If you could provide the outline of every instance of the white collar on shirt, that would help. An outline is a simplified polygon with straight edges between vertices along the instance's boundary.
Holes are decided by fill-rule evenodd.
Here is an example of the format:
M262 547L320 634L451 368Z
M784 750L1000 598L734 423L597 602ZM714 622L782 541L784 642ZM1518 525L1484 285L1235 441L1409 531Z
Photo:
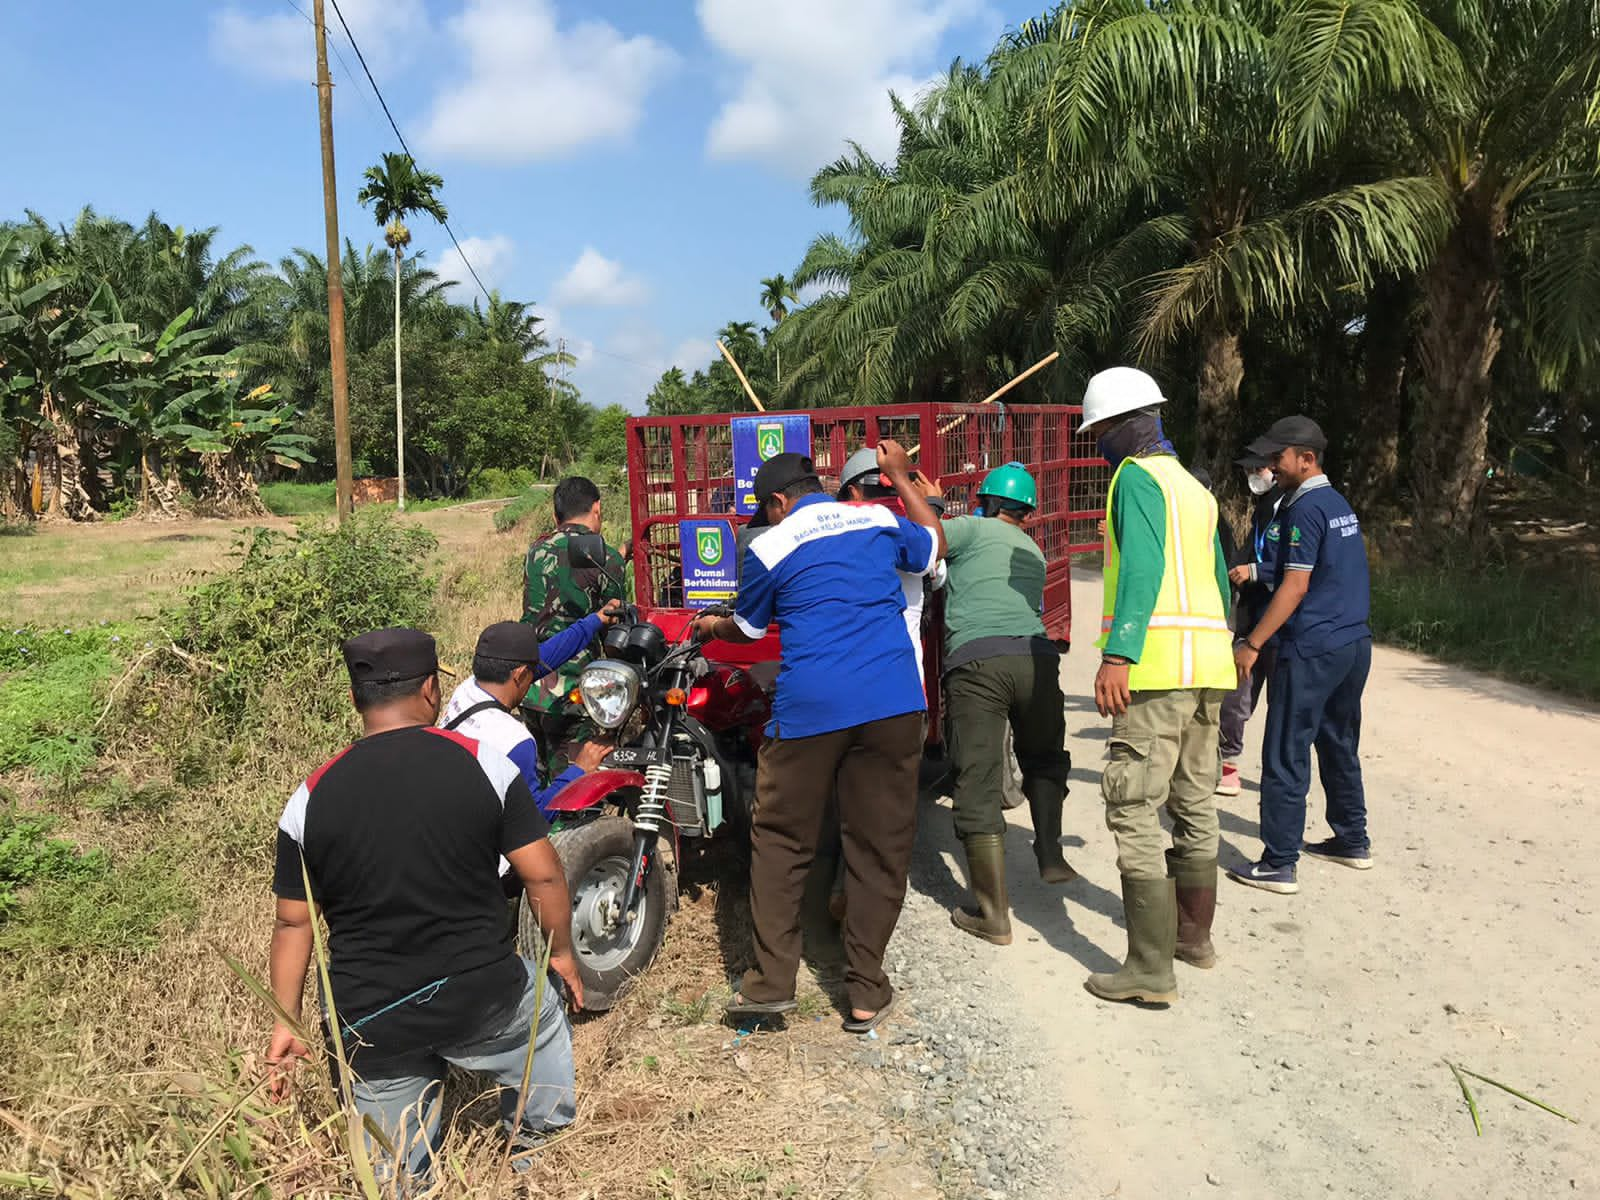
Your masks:
M1280 510L1290 507L1300 499L1302 495L1310 491L1332 486L1331 481L1326 474L1322 473L1305 481L1280 501Z

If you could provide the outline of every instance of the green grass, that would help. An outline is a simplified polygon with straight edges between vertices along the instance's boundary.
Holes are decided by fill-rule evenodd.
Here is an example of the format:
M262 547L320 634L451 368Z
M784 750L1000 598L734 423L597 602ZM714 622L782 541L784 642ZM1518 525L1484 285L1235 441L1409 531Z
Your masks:
M50 836L56 822L48 817L19 815L8 805L0 808L0 921L12 916L21 906L21 889L52 882L75 884L102 875L106 869L105 855L97 851L82 855L73 843Z
M262 484L259 490L263 502L273 515L290 517L308 515L332 514L335 510L336 496L335 485L332 481L324 483L277 482Z
M550 489L546 486L537 486L516 497L504 507L495 512L493 519L494 528L501 533L521 526L525 521L548 515L547 528L553 521L553 516L549 516L550 502Z
M1384 561L1372 565L1372 626L1377 639L1452 662L1482 669L1515 681L1548 687L1589 700L1600 700L1600 579L1588 564L1566 567L1448 561L1431 565Z
M81 774L94 761L100 741L96 728L106 683L138 636L130 625L99 625L84 629L0 628L0 772L20 768L51 779L69 779Z
M288 517L334 514L336 502L335 485L332 481L323 483L277 482L261 485L260 492L263 502L273 515ZM498 498L513 495L526 485L522 483L523 474L514 472L486 472L464 497L420 498L408 496L406 510L415 513L453 507L473 500ZM370 506L393 509L396 505L386 502Z
M89 567L99 574L111 574L159 564L173 554L169 548L153 542L132 542L122 545L99 543L93 549L92 560L84 553L60 554L59 542L43 537L12 541L0 555L0 592L15 588L47 585L80 575Z
M92 852L77 861L91 864L74 875L53 875L36 883L17 907L15 915L0 925L0 950L25 953L80 951L96 952L152 949L159 941L162 928L172 922L189 922L196 913L196 902L183 873L174 870L174 863L164 855L147 855L124 865Z

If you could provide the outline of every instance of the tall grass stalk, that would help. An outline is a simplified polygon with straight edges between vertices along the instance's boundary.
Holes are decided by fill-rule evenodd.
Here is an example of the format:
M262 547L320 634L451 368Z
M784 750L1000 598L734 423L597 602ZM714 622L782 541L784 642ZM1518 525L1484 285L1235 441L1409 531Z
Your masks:
M539 970L535 986L535 1003L519 1093L504 1152L497 1174L494 1195L504 1195L504 1180L511 1158L516 1135L520 1132L529 1094L545 994L547 986L551 947L550 938L541 938L541 951L539 957Z
M314 956L321 993L338 1069L338 1083L344 1117L346 1141L353 1169L367 1200L381 1200L381 1195L366 1144L366 1122L357 1119L350 1071L340 1020L333 993L325 938L307 867L302 856L301 868L313 937Z
M1477 1135L1482 1137L1482 1126L1479 1111L1473 1094L1464 1077L1469 1076L1500 1089L1523 1101L1573 1124L1579 1124L1577 1119L1548 1104L1505 1083L1453 1063L1448 1060L1442 1060L1453 1073L1467 1103L1471 1114Z
M1445 1060L1446 1064L1452 1072L1467 1104L1475 1128L1476 1136L1482 1137L1482 1125L1479 1111L1474 1096L1461 1071L1456 1065Z

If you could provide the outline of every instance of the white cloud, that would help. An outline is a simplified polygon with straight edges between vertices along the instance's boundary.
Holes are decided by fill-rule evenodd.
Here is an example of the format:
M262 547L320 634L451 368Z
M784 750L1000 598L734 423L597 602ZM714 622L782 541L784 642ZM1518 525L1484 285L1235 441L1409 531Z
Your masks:
M835 282L825 283L814 281L796 290L796 302L800 307L808 306L824 296L835 293L848 292L848 281L840 283Z
M712 360L719 356L713 340L689 338L680 342L670 351L667 365L680 368L687 374L692 375L694 371L706 368Z
M210 27L210 47L214 58L247 74L274 80L311 81L315 76L314 28L303 16L278 3L257 0L247 8L233 3L213 15ZM342 0L341 7L374 72L398 65L408 59L411 48L427 41L430 23L422 0ZM344 69L334 52L336 47L351 70L360 70L336 17L329 12L330 69L338 80Z
M948 30L986 12L983 0L820 0L763 6L759 19L752 19L750 0L698 0L697 13L706 38L741 67L743 74L732 98L720 109L707 135L706 151L713 159L755 158L789 175L804 177L844 152L847 140L855 140L879 157L891 156L898 136L886 93L892 89L908 102L934 80L934 56Z
M448 245L433 268L442 280L459 285L454 297L464 303L478 291L466 264L470 263L485 287L493 289L501 286L515 254L515 242L506 235L496 234L485 237L471 236L460 239L461 250L465 253L465 261L453 245Z
M570 269L555 285L552 298L560 305L618 307L640 304L646 299L648 290L643 280L625 272L620 262L605 257L591 246L586 246Z
M568 350L579 360L570 375L585 401L600 408L616 402L635 414L644 412L648 394L663 372L676 365L688 374L705 367L716 351L713 342L699 338L687 338L671 345L665 332L643 319L630 318L598 341L581 337L565 325L559 310L541 309L552 346L558 337L566 337Z
M589 360L595 354L595 344L592 339L578 335L570 325L561 309L552 306L538 305L534 311L544 320L542 331L551 349L560 349L563 341L566 352L578 359L580 364Z
M495 162L517 162L557 156L590 141L626 136L638 124L646 94L676 64L677 56L665 45L646 35L628 37L606 22L590 19L561 29L552 0L468 0L463 13L448 24L452 35L466 55L468 74L464 82L441 93L430 113L420 141L432 152Z

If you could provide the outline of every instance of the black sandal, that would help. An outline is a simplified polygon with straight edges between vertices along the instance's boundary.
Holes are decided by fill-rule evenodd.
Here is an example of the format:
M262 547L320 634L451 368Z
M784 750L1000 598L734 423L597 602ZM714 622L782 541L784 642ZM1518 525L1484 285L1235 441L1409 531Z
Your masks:
M889 998L874 1014L866 1018L857 1018L852 1015L846 1017L842 1023L842 1029L847 1032L857 1034L865 1034L877 1028L894 1007L894 995L892 991Z
M748 1001L736 992L725 1008L725 1014L731 1018L758 1018L779 1016L795 1011L798 1007L798 1002L794 999L764 1002L760 1001Z

